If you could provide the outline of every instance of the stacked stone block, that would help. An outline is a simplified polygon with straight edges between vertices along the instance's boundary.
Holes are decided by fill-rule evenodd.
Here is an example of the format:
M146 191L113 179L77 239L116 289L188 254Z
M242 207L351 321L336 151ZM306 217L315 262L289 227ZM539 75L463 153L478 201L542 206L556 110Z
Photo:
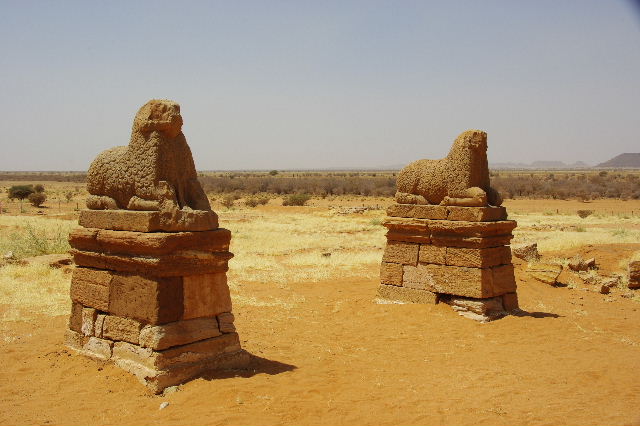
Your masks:
M387 227L387 243L381 266L379 296L385 299L414 303L435 303L442 301L450 304L456 309L478 319L492 319L518 308L514 273L509 245L516 222L507 219L505 207L473 207L403 204L394 204L387 209L388 216L383 226Z
M215 229L192 231L175 231L176 223L171 223L172 232L167 232L158 216L162 212L85 210L81 212L80 227L71 233L69 240L76 265L72 278L71 291L72 308L66 340L68 346L88 356L111 361L135 375L156 394L167 387L181 383L210 370L243 367L249 362L249 354L242 350L233 322L234 318L226 275L229 259L233 256L229 251L230 231L218 227L214 212L209 212L209 223L215 223Z

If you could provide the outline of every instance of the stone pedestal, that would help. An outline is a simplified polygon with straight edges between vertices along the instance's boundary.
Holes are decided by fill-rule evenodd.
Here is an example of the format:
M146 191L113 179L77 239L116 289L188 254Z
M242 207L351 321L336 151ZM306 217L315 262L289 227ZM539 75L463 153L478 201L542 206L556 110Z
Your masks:
M381 266L379 296L384 299L410 303L448 303L463 315L485 321L499 317L518 308L514 273L509 245L516 222L507 219L505 207L455 207L451 206L394 204L387 209L388 216L383 224L388 228L387 243Z
M233 256L228 250L231 237L230 231L218 227L214 212L205 212L215 216L190 218L185 214L185 229L197 222L197 231L171 232L152 232L163 222L149 212L123 211L82 211L80 224L88 227L79 227L70 234L71 253L77 266L73 273L71 288L72 311L66 338L66 345L86 355L111 361L133 374L157 394L167 387L182 383L212 369L245 367L249 361L249 354L242 350L234 325L230 295L226 277L229 259ZM201 230L208 223L218 229Z

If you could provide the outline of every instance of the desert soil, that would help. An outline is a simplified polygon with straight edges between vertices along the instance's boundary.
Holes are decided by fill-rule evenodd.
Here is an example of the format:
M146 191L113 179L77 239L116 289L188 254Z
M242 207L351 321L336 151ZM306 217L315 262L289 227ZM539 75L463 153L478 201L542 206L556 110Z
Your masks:
M150 395L135 378L114 366L83 358L63 348L62 341L66 317L41 317L30 322L0 322L2 364L0 372L0 424L24 425L28 424L103 425L128 424L208 425L239 424L271 425L282 424L319 425L373 424L542 425L640 424L640 303L634 300L566 287L554 288L528 278L522 262L517 262L516 270L522 315L482 324L458 316L446 305L427 306L374 303L379 269L373 266L365 276L350 280L290 283L286 289L266 283L236 290L263 299L288 299L297 303L236 307L237 326L244 348L255 356L251 370L222 373L183 384L176 392L158 396ZM581 248L581 254L597 254L601 262L612 264L638 247L608 245Z

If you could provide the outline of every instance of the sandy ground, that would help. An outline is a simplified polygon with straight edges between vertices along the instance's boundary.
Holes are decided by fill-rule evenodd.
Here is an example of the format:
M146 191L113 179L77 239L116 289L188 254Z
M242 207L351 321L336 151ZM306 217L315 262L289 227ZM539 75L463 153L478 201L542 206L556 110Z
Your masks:
M378 270L375 266L364 276L352 280L292 283L285 289L266 283L236 290L260 298L297 299L293 305L235 307L238 328L244 348L255 356L251 370L224 373L186 383L177 392L158 396L150 395L134 377L115 367L72 354L61 346L66 317L43 318L30 322L1 323L0 424L103 424L200 424L207 425L240 424L264 425L409 424L503 425L520 424L553 425L640 424L640 303L634 300L570 288L554 288L527 278L521 262L516 265L522 314L483 325L456 315L448 306L375 304ZM611 263L637 247L585 247L582 254L598 253L602 262ZM163 401L170 404L160 411Z

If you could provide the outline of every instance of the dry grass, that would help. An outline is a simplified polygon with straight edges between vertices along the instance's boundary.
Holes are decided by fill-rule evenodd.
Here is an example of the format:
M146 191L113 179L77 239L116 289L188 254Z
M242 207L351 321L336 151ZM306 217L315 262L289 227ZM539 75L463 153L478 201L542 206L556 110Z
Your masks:
M537 241L539 250L544 251L553 251L569 249L590 244L602 244L635 243L640 242L640 217L633 217L625 215L613 215L595 214L583 219L575 215L551 214L538 214L510 213L509 218L518 221L518 227L514 232L514 238L513 243L528 241Z
M73 221L56 219L47 219L40 217L26 217L2 215L0 219L0 255L12 252L15 258L19 258L55 253L66 253L70 248L67 239L70 231L78 225Z
M0 307L2 307L0 317L2 321L30 320L40 315L56 316L68 314L70 303L69 298L70 274L64 272L60 269L55 269L39 263L26 266L14 265L6 265L0 269Z

